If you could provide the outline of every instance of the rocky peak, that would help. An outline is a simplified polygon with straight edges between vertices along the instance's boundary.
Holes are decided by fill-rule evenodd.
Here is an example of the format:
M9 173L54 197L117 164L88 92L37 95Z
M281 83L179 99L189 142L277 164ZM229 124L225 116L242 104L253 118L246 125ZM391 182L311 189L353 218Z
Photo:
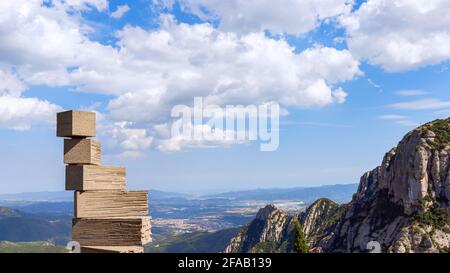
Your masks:
M450 119L433 121L410 132L402 139L398 145L386 154L380 166L362 176L358 190L348 208L346 213L332 232L332 238L326 242L328 251L361 252L365 251L368 241L378 241L381 245L383 251L404 252L435 252L446 247L450 242L442 236L448 228L448 214L450 195L449 155L450 143ZM431 229L430 222L440 222ZM435 234L440 234L438 238L434 238ZM433 234L428 233L432 230Z
M274 205L270 204L268 206L267 204L264 208L260 209L256 215L256 219L262 220L266 221L267 220L271 217L271 215L278 212L283 213L283 211L278 210Z
M369 198L380 191L386 191L389 196L390 201L402 206L406 215L411 215L422 209L424 200L429 198L435 199L442 205L448 208L450 197L450 178L448 165L450 144L450 130L449 119L445 120L439 120L429 123L410 132L402 139L397 147L388 152L385 156L381 165L372 171L365 173L361 179L359 188L354 201L361 201Z
M285 211L278 209L272 205L267 205L267 206L259 210L255 219L243 228L239 234L232 239L225 252L275 252L283 243L287 229L288 224L292 219Z
M319 235L324 232L324 229L326 229L330 223L328 221L332 215L336 213L339 206L338 204L328 199L319 199L309 206L304 212L299 215L299 219L302 226L304 232L307 238L312 238Z
M312 252L367 252L368 243L374 241L379 243L383 252L450 252L450 155L450 119L433 121L409 132L399 143L384 156L381 165L363 175L358 189L350 203L339 205L330 200L320 198L298 216ZM234 238L227 250L229 252L290 252L293 235L293 218L270 204L258 212L255 220L242 229L241 233Z

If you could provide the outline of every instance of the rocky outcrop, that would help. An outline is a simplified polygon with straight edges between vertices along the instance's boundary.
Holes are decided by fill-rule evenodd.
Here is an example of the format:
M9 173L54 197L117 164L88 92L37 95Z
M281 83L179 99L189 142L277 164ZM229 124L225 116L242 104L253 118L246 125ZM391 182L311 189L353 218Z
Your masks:
M364 174L361 178L359 187L349 204L339 205L329 200L323 199L316 201L304 212L297 216L302 226L310 246L312 252L367 252L369 243L379 244L382 252L446 252L450 250L450 169L449 165L450 139L450 119L434 121L409 132L398 145L386 154L380 166ZM292 229L288 226L292 221L286 214L278 224L270 220L270 225L276 227L277 237L272 233L253 241L262 244L276 241L278 245L282 242L286 246L282 251L289 251L292 238ZM241 244L248 240L244 231L243 236L234 242ZM233 249L244 251L249 247ZM277 209L271 207L272 213Z
M315 249L315 252L321 252L322 248L318 244L321 240L325 240L333 229L335 228L342 216L345 212L347 207L344 205L340 205L328 199L319 199L312 204L303 212L298 216L301 225L306 238L310 246Z
M289 238L290 226L292 219L286 212L278 209L272 205L268 205L257 213L256 218L251 223L244 227L238 235L233 238L227 247L224 252L228 253L249 252L282 252L283 249L286 249L286 239Z
M334 202L328 199L319 199L310 206L303 212L298 215L289 215L282 210L278 209L272 205L269 205L259 211L255 219L241 230L239 234L232 239L225 252L229 253L248 252L291 252L292 248L292 241L294 234L294 218L297 218L301 224L306 238L312 245L319 240L325 238L330 230L336 225L340 215L345 211L345 206L341 206Z
M449 154L450 146L450 120L438 120L411 131L402 140L397 147L388 152L380 166L362 176L358 190L348 207L347 211L327 240L322 240L319 245L324 246L324 251L337 252L367 252L367 244L371 241L379 242L383 252L434 252L445 251L450 244L448 238L450 219L448 211L450 196Z

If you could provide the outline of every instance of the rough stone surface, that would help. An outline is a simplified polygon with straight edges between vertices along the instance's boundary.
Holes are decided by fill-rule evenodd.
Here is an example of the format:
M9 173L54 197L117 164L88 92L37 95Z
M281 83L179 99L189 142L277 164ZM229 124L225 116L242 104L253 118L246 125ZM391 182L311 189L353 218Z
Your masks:
M382 252L419 253L450 252L450 169L449 165L450 137L450 119L434 121L409 132L398 145L386 154L380 166L364 174L361 178L359 187L349 204L339 205L327 200L318 200L298 216L308 241L311 252L369 252L368 243L374 241L380 244ZM275 245L276 247L259 249L269 252L290 251L290 244L293 235L290 216L282 217L278 220L270 215L284 215L281 211L271 207L257 213L261 216L244 228L231 242L225 251L230 252L246 252L259 245ZM259 222L263 232L254 232L249 228Z

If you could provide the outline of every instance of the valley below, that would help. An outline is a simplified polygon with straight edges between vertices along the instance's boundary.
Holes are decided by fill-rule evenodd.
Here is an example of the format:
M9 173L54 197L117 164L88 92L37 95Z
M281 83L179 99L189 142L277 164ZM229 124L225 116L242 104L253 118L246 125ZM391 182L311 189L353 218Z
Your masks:
M357 188L357 184L346 184L307 188L273 189L263 189L233 192L211 195L191 195L150 190L150 199L149 206L152 218L152 224L153 242L146 246L146 252L221 252L241 227L252 221L259 210L268 204L272 204L290 214L298 213L314 200L323 196L341 202L348 202ZM59 192L32 193L9 195L0 195L0 231L0 251L19 252L26 250L33 251L37 249L41 251L58 252L70 240L71 234L70 226L73 210L72 194ZM54 251L50 250L52 245L56 247ZM34 242L32 245L22 242ZM40 223L36 229L36 222Z

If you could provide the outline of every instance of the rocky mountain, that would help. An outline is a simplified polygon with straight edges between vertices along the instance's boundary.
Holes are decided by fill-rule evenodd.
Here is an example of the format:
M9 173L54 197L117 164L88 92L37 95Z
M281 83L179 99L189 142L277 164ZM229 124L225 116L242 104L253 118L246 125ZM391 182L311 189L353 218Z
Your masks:
M300 220L312 252L367 252L369 242L376 241L382 252L448 252L450 248L450 173L449 162L450 140L450 119L434 121L409 132L398 145L386 154L380 166L362 175L359 187L349 204L339 205L329 200L323 199L314 202L306 211L294 216ZM256 251L279 252L290 251L290 243L292 239L292 217L269 205L258 213L259 217L242 229L240 233L232 239L225 252L249 252ZM268 245L272 246L267 248L259 247Z
M268 205L259 211L255 219L247 225L243 227L239 233L230 241L224 252L229 253L283 253L292 251L292 242L294 235L294 224L295 216L299 220L305 233L306 238L312 247L318 241L326 237L337 224L342 214L345 210L345 205L340 205L328 199L319 199L312 204L303 212L298 215L289 215L284 211L272 205Z
M292 218L285 212L276 208L272 205L268 205L257 213L256 218L242 229L235 237L233 237L230 243L226 248L224 252L229 253L233 253L248 252L252 253L267 252L285 252L290 251L291 247L290 243L293 231Z

